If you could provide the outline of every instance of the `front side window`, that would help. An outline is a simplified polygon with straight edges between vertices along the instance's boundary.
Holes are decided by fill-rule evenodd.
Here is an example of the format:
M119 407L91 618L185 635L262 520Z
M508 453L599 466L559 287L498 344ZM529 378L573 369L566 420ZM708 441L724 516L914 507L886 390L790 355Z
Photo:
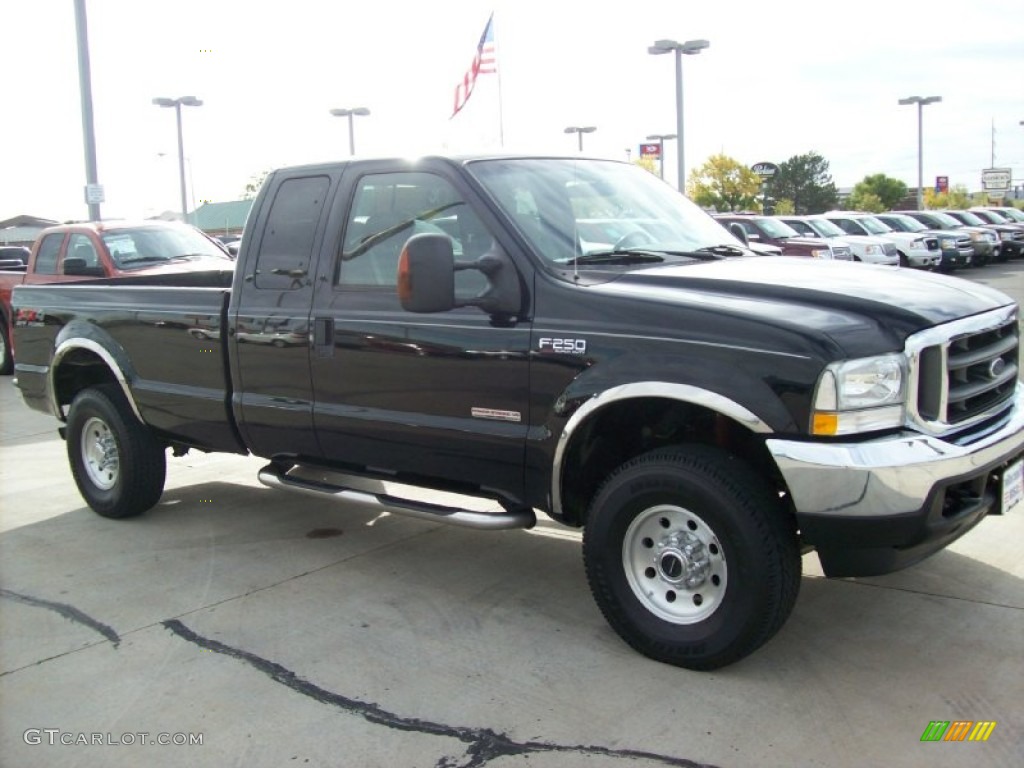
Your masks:
M95 248L89 237L83 234L72 234L69 239L67 251L62 266L62 272L66 275L95 276L102 276L103 272L102 266Z
M358 182L345 231L343 246L335 276L335 285L344 287L395 288L400 251L411 236L424 233L441 234L451 239L456 261L474 261L491 248L493 239L478 217L453 185L442 177L427 172L403 172L366 175ZM463 270L456 272L456 296L477 295L486 283L479 271Z

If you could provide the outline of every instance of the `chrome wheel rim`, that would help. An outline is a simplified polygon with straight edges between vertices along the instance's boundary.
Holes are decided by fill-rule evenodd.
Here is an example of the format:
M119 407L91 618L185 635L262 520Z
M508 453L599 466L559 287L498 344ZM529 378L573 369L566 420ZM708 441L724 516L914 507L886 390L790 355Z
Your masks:
M80 446L85 470L91 483L101 490L109 490L116 485L119 475L119 453L115 437L107 423L100 419L94 417L87 420L83 427L80 440Z
M692 624L705 620L715 612L721 604L727 588L727 565L722 547L712 529L699 516L684 508L672 505L660 505L643 510L630 525L623 540L622 557L624 572L635 596L647 610L665 621L676 624Z

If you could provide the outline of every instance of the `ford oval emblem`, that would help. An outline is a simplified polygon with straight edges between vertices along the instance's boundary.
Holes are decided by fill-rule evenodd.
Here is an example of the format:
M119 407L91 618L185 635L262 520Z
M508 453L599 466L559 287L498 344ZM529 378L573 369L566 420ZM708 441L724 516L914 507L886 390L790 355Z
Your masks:
M1004 359L1000 357L991 361L988 368L988 374L991 379L996 379L1006 370L1006 363Z

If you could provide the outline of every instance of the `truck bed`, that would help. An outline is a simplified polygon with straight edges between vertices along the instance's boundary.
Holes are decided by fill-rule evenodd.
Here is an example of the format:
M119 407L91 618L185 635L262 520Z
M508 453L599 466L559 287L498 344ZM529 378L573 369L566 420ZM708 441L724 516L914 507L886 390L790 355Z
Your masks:
M51 380L50 370L59 360L90 366L98 356L112 355L125 373L124 385L141 418L169 442L210 450L244 452L236 433L230 410L231 388L226 347L220 340L226 321L232 274L228 272L199 272L168 275L149 275L58 285L24 285L15 289L13 306L19 330L17 370L18 384L29 406L62 416L70 398L62 396L60 379ZM64 340L75 337L75 344L62 346Z

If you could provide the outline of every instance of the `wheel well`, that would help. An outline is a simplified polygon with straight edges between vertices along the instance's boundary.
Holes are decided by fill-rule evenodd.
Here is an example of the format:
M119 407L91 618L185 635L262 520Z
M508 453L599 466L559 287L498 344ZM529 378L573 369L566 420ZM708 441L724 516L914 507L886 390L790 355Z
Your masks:
M610 473L630 459L657 448L685 443L716 446L739 458L780 492L785 490L784 483L762 439L740 423L706 407L667 398L638 398L611 404L593 415L573 436L563 458L561 473L562 520L569 525L584 525L591 500Z
M58 404L64 407L69 406L79 392L89 387L105 383L119 384L118 379L101 357L86 349L77 349L66 354L61 361L54 378L54 394Z

